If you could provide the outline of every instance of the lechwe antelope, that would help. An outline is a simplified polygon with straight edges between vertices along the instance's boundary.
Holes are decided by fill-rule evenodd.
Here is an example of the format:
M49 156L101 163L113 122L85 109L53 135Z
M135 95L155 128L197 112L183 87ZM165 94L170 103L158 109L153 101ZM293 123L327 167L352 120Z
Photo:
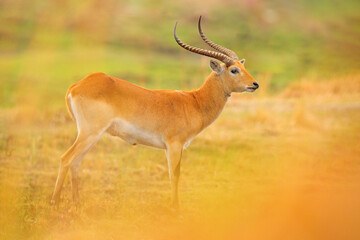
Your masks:
M230 50L214 43L206 38L201 28L201 16L198 23L199 32L203 40L217 51L200 49L183 43L176 34L176 24L174 30L174 36L177 43L183 48L189 51L216 59L224 63L224 65L210 59L210 67L213 71L207 78L205 82L199 89L191 91L157 90L149 90L120 79L101 73L93 73L71 86L66 93L66 103L70 114L77 124L78 135L74 143L62 157L59 171L51 201L52 205L58 202L64 179L69 168L71 172L72 193L74 201L78 202L79 197L78 188L78 170L83 157L105 132L118 137L133 145L140 144L166 150L169 170L169 174L172 186L172 203L174 207L178 207L178 182L180 174L180 163L183 149L188 146L192 139L215 120L219 116L232 92L253 92L260 86L245 69L244 65L245 59L239 60L236 54Z

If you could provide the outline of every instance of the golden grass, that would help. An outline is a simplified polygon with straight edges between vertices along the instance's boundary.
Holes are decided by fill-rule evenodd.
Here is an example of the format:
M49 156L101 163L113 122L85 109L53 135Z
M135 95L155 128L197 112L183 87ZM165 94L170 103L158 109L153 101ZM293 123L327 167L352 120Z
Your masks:
M42 112L38 109L17 107L1 110L0 129L0 239L317 239L360 239L360 106L360 75L330 81L304 82L291 86L278 96L268 98L266 91L252 95L234 95L220 118L211 126L198 136L184 153L180 186L181 212L179 217L169 208L170 188L164 152L139 146L134 147L110 136L104 136L91 152L84 159L80 175L80 185L82 204L78 209L72 205L69 180L65 183L61 205L57 208L51 208L48 203L55 181L60 156L70 146L76 135L75 125L69 118L66 111L52 112ZM353 88L347 90L351 81Z
M317 80L311 79L304 79L292 85L285 90L281 95L282 97L289 98L309 97L340 96L348 96L357 95L360 91L360 74L355 75L351 75L339 78L336 78L328 80L320 79L321 80L315 79Z

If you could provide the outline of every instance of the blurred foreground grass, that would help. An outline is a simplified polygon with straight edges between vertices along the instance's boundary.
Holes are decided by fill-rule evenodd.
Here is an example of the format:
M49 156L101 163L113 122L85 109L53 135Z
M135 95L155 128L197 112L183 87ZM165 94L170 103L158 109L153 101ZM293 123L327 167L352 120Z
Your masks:
M181 182L180 180L181 216L177 217L169 208L170 187L164 152L139 146L133 147L116 138L105 135L91 152L84 159L80 176L82 206L76 210L71 201L70 181L66 181L60 208L52 209L48 204L57 173L59 157L72 143L76 135L75 125L64 111L45 112L34 109L28 112L24 106L1 110L0 141L0 239L317 239L358 239L360 235L360 137L360 75L354 75L329 81L309 80L292 85L276 96L268 97L265 79L261 91L254 94L234 94L219 119L195 139L183 155Z

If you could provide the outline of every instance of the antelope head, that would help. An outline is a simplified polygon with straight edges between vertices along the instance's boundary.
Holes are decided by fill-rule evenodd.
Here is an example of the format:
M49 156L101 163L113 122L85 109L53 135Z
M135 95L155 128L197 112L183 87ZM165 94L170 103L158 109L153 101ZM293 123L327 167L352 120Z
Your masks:
M200 35L205 42L206 43L217 51L203 49L191 46L182 42L178 37L176 33L176 29L177 23L175 24L174 31L174 37L176 41L180 46L189 51L216 59L222 62L222 64L214 60L210 60L210 67L220 78L224 82L224 86L228 93L235 92L245 92L243 91L251 92L255 91L259 86L259 85L254 79L246 70L244 65L245 63L245 59L239 59L235 52L220 45L216 44L208 39L203 32L201 26L201 15L198 22L198 28Z

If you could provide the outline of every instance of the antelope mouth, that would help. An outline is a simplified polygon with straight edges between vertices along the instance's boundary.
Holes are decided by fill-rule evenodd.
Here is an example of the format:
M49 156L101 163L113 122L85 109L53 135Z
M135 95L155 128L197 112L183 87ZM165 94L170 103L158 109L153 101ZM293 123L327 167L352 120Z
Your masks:
M248 87L245 89L249 92L253 92L258 88L256 87Z

